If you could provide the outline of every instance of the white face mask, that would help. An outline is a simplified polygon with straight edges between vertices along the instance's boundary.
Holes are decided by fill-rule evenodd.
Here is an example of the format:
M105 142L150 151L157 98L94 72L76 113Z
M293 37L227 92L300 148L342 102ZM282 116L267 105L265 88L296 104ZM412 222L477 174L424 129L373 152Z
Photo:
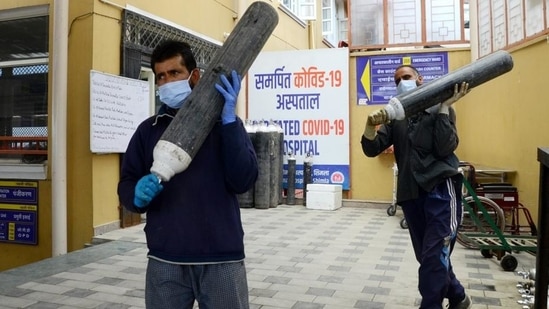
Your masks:
M185 99L189 96L192 91L189 83L189 79L185 79L187 80L182 80L170 82L158 87L160 101L166 104L171 108L175 109L179 109L182 105Z
M413 89L417 88L416 80L401 80L398 85L397 88L397 95L401 95L400 94Z

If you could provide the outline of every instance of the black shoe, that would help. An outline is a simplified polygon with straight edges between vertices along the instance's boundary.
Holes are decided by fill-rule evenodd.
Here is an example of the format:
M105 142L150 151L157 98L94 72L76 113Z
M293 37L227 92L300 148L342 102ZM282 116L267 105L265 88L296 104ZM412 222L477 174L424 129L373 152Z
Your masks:
M470 296L466 294L465 293L465 298L460 302L456 304L450 304L448 305L448 309L468 309L472 308L472 301Z

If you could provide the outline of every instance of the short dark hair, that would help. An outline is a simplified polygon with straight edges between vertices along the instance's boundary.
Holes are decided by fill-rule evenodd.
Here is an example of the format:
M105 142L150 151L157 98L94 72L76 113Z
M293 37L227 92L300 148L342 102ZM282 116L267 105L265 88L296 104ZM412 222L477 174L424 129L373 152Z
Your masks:
M157 62L161 62L174 57L181 54L182 60L182 64L187 68L189 72L195 69L197 65L195 58L190 45L185 42L174 40L166 40L156 46L151 56L151 68L155 74L155 65Z
M414 66L406 64L405 64L398 66L395 70L395 72L399 70L400 68L407 67L412 69L417 75L417 76L421 76L421 74L419 72Z

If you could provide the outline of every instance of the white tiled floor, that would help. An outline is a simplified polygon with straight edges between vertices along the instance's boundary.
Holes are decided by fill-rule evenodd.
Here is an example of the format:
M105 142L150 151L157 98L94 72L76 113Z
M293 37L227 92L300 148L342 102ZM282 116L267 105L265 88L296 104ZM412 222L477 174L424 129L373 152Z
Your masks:
M400 227L401 212L392 217L387 216L386 208L344 207L334 211L310 210L302 206L280 206L269 209L241 209L244 226L251 308L273 309L277 308L294 309L317 308L329 309L358 308L376 308L399 309L418 307L419 297L417 290L417 268L407 231ZM146 247L142 225L98 235L98 239L111 241L56 258L0 273L0 308L144 308L144 276L146 264ZM515 286L522 279L512 272L504 272L495 258L489 259L483 258L478 250L468 250L456 245L452 260L458 277L473 298L474 308L521 308L516 302L520 297ZM514 254L519 262L518 270L535 267L535 257L526 253Z

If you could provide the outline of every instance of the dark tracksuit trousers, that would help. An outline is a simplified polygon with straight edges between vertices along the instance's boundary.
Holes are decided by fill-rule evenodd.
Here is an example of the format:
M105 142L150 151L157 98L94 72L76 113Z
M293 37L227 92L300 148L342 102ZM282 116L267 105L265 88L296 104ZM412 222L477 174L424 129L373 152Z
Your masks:
M422 297L421 309L437 309L442 308L443 299L448 298L451 303L457 303L465 297L465 291L453 272L450 257L455 243L457 231L462 219L461 188L461 177L455 177L447 179L438 185L430 192L421 191L419 198L401 203L402 208L409 230L416 258L420 264L419 271L419 291Z

